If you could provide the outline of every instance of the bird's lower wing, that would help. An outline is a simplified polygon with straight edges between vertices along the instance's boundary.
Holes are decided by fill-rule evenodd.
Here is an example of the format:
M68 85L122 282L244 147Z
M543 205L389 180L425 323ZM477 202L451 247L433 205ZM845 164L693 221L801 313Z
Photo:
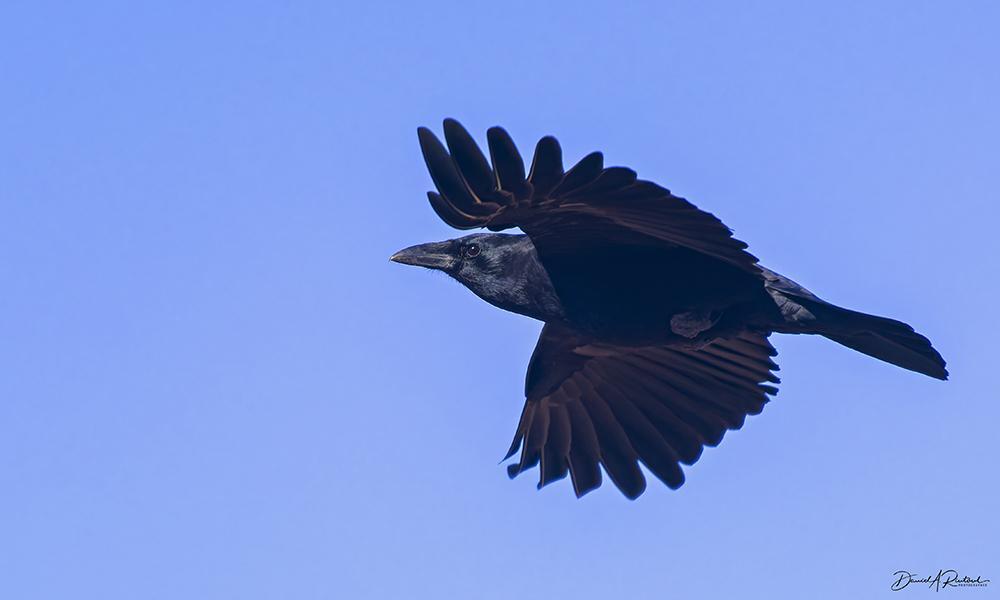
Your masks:
M540 487L570 474L578 497L602 485L601 465L623 494L634 499L645 490L645 479L637 463L641 462L669 487L676 489L685 481L679 463L694 464L705 446L717 446L727 429L740 429L747 414L758 414L777 389L763 382L779 382L772 372L779 367L770 359L777 354L763 333L744 333L738 337L716 341L697 350L663 347L628 348L587 344L569 330L549 324L544 327L529 366L526 388L527 399L507 459L521 448L519 463L507 467L511 478L540 463Z

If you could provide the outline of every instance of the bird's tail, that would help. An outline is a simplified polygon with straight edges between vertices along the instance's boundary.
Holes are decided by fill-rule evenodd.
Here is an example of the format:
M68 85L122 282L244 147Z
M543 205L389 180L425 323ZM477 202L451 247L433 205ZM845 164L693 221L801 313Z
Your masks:
M933 347L930 341L907 324L893 319L868 314L843 308L824 301L795 283L768 270L766 274L768 292L774 297L790 325L795 325L786 331L790 333L816 333L845 346L875 358L938 379L945 380L949 377L945 361Z
M828 332L822 333L825 337L862 353L895 365L942 380L947 380L948 374L943 358L932 346L931 342L905 323L891 319L832 306L837 317L835 329L841 329L840 333Z

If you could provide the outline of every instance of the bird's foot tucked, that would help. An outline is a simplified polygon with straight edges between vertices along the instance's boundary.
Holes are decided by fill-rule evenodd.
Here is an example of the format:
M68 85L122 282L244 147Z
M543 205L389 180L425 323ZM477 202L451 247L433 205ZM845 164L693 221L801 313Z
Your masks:
M717 311L690 311L672 315L670 323L671 331L678 335L689 339L693 339L697 337L702 333L712 328L718 321L721 316L721 312Z

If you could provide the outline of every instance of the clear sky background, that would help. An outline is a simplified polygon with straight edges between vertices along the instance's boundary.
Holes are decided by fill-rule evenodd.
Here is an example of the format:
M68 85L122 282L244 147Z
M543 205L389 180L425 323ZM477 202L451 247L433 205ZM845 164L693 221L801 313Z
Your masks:
M97 599L881 597L898 569L924 573L946 568L994 579L986 595L1000 591L997 343L1000 99L1000 3L904 1L883 2L653 2L614 6L580 3L296 3L4 3L0 11L0 597ZM491 125L505 125L526 154L544 133L560 137L568 163L594 149L719 215L763 262L834 302L907 321L931 338L948 361L953 380L943 383L875 361L820 338L777 337L783 390L765 411L704 455L679 492L655 484L635 503L608 485L578 501L567 480L536 492L536 471L511 482L499 464L520 414L524 373L540 324L491 307L439 274L388 263L390 253L410 244L456 236L425 203L429 182L414 130L449 116L459 118L482 141Z

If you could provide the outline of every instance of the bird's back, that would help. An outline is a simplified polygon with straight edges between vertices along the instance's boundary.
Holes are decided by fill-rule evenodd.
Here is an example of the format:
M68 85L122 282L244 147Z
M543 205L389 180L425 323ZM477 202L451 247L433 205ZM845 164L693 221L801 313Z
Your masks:
M545 266L570 324L599 338L624 343L644 343L668 341L681 334L670 323L679 315L690 315L697 321L699 314L715 322L733 311L763 313L769 318L777 314L774 302L765 291L763 279L736 267L684 248L666 248L655 246L626 246L602 245L591 250L564 256L546 256Z

